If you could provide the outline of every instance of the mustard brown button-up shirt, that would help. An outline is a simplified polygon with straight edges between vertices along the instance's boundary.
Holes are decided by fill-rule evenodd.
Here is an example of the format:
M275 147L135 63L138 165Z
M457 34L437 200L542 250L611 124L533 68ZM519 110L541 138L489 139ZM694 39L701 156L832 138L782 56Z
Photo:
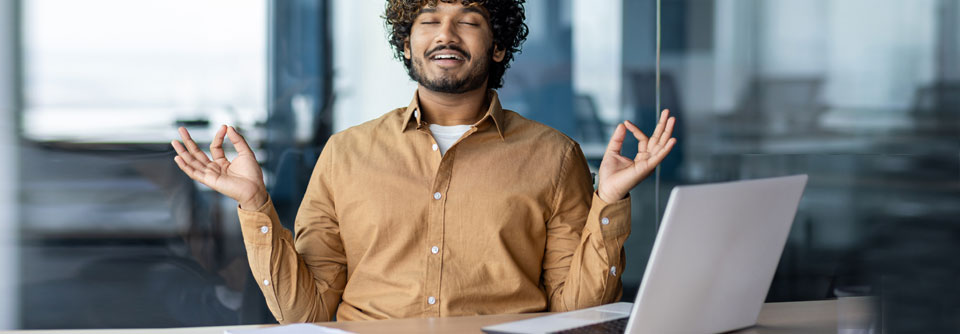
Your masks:
M607 204L596 195L584 155L576 142L553 129L502 108L495 92L490 90L487 113L443 155L433 148L436 142L420 116L417 95L408 107L394 110L381 117L333 135L319 157L295 222L296 237L282 227L270 200L256 211L238 210L250 267L273 314L280 323L329 321L336 314L338 320L429 317L572 310L618 301L622 292L620 277L624 264L623 244L630 232L629 199Z

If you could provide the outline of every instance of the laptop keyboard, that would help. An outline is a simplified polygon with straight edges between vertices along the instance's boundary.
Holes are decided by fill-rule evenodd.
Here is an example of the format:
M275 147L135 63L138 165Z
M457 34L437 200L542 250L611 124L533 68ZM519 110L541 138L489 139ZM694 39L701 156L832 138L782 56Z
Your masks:
M629 317L627 317L585 326L564 330L551 333L554 334L599 334L618 333L616 334L624 333Z

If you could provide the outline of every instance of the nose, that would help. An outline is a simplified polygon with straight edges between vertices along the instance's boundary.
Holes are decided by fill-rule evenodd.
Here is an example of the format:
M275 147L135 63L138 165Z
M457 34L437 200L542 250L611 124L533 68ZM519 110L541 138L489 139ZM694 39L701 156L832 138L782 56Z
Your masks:
M441 23L440 29L438 30L434 40L434 44L439 45L456 44L460 44L460 39L457 32L457 28L455 23L448 19L449 20L443 20Z

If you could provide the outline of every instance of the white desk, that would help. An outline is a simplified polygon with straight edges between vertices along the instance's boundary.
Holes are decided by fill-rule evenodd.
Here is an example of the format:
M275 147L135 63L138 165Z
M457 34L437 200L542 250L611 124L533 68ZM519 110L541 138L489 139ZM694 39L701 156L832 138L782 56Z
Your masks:
M839 302L835 300L765 304L761 312L758 325L735 333L750 334L837 333L839 328L856 328L869 322L870 316L868 298L848 298ZM489 325L533 317L540 314L501 315L416 319L409 319L324 323L319 325L339 328L358 333L481 333L481 328ZM49 333L80 334L102 333L107 334L220 334L226 329L256 328L264 325L252 325L248 326L229 326L162 329L116 329L17 331L0 331L0 334L45 334Z

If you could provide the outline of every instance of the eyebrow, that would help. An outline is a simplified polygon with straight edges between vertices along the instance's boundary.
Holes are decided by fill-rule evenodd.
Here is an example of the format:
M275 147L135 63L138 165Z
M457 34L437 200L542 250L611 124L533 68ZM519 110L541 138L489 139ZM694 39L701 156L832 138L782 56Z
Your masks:
M479 14L484 17L486 18L487 17L487 13L476 6L468 6L463 8L461 11L464 12L470 12Z
M461 9L461 12L466 12L475 13L479 14L485 18L488 18L488 14L483 10L477 6L468 6ZM431 13L437 13L437 7L424 7L420 9L418 14Z

